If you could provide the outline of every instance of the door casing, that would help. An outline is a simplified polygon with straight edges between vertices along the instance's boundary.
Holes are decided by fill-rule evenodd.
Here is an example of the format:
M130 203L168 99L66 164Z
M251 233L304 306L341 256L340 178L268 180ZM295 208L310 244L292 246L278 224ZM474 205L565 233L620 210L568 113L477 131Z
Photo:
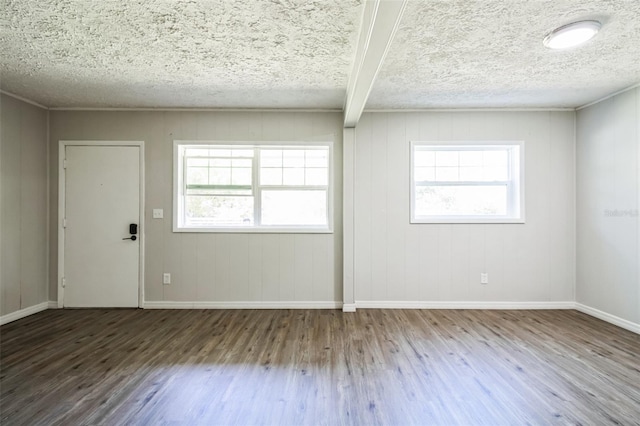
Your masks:
M65 159L67 146L126 146L139 147L140 151L139 180L139 208L140 214L139 231L139 254L138 301L138 305L141 309L144 305L144 269L145 221L144 160L145 156L144 147L144 141L121 141L79 140L75 141L69 140L60 140L59 145L58 184L58 272L57 276L58 286L57 308L64 308L64 289L63 280L65 276L65 237L64 220L66 216L66 200L65 196L66 180Z

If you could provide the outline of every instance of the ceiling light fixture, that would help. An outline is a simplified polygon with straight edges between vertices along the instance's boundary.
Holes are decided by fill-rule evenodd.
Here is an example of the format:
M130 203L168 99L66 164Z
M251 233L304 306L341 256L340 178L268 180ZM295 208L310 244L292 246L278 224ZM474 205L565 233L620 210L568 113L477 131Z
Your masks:
M581 44L589 40L595 36L601 27L601 23L594 20L586 20L572 23L562 26L554 30L544 38L543 43L545 46L551 49L564 49L573 47Z

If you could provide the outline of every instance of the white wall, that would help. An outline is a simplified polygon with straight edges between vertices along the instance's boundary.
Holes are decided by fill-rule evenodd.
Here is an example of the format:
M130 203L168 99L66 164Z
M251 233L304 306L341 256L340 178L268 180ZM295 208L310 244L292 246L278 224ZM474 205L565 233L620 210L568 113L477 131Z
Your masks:
M577 119L577 302L605 313L636 324L640 327L640 295L638 251L639 238L638 215L639 182L640 110L640 88L636 88L579 111Z
M155 302L234 302L277 303L313 302L334 304L342 299L342 115L337 113L239 112L88 112L56 111L51 113L51 196L52 210L50 290L53 299L57 298L57 164L59 140L145 140L146 202L145 300ZM318 140L335 140L334 158L335 198L334 234L248 234L172 233L172 146L174 139L259 141ZM150 216L153 208L164 208L164 220L154 220ZM162 286L162 272L172 273L172 285Z
M355 214L355 299L358 306L384 306L387 301L407 301L407 306L421 302L563 302L574 301L575 267L574 112L429 112L423 113L365 113L356 129ZM410 141L434 141L467 140L525 140L526 224L482 225L456 224L409 224L410 168ZM489 273L489 285L479 285L480 272Z
M3 94L0 99L1 118L0 153L0 233L1 237L0 262L0 317L9 318L9 314L47 302L47 115L47 111Z

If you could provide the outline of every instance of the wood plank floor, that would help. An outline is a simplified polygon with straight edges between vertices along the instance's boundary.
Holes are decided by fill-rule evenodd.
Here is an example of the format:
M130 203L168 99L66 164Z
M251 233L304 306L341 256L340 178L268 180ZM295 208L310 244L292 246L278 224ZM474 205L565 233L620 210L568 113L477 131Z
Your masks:
M244 425L257 424L298 425L523 425L527 424L640 425L640 336L575 311L363 310L353 313L329 310L49 310L1 327L0 424L57 424Z

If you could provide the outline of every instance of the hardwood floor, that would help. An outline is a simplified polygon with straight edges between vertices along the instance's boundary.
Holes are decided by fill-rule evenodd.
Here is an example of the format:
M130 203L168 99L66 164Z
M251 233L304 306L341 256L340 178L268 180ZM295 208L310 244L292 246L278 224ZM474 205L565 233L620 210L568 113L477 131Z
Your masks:
M440 425L609 424L640 425L640 336L575 311L363 310L353 313L330 310L49 310L1 327L0 424L96 424L247 425L251 424L308 425Z

